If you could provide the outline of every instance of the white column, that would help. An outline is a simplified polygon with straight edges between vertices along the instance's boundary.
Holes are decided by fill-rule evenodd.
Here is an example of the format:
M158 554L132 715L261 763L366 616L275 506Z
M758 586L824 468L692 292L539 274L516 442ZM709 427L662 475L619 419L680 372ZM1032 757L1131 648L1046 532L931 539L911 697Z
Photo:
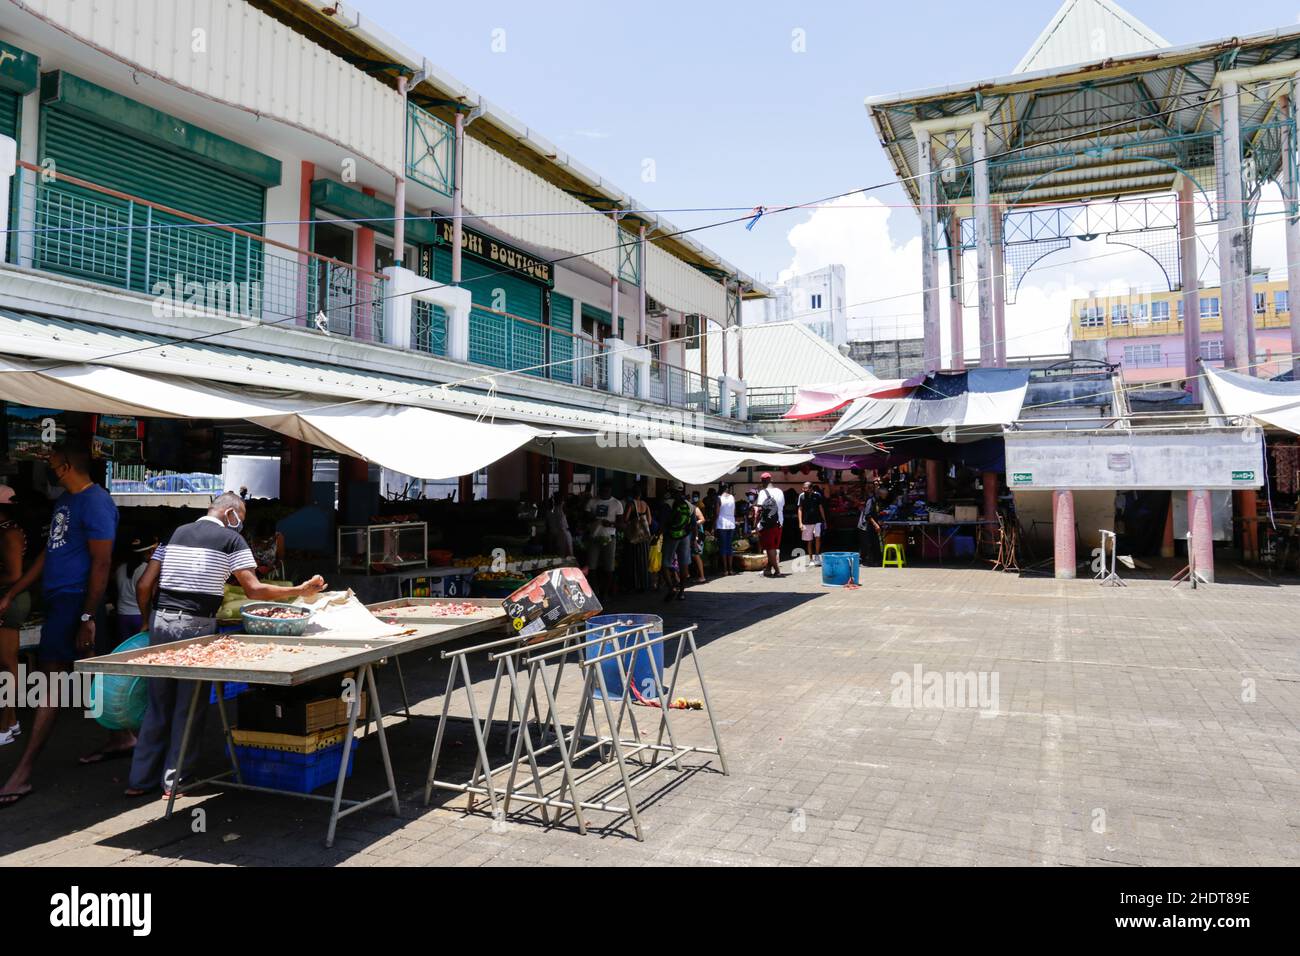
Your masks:
M452 203L453 233L451 256L451 282L455 285L459 285L462 277L463 207L464 150L465 130L464 114L458 110L455 117L454 138L455 157L453 161L454 177Z
M1199 402L1201 391L1198 361L1200 353L1199 272L1197 239L1195 221L1195 187L1189 177L1181 175L1178 193L1178 222L1180 271L1184 317L1183 330L1185 358L1184 371L1192 388L1193 399Z
M1005 319L1006 297L1006 276L1004 230L1004 207L999 204L991 210L993 231L993 274L992 278L994 309L994 349L996 366L1006 367L1007 349Z
M1219 198L1221 216L1219 234L1219 253L1222 317L1224 333L1225 367L1245 372L1251 363L1247 322L1253 321L1253 304L1245 301L1246 258L1239 116L1239 90L1235 80L1227 80L1220 85L1222 126L1221 149L1218 159L1221 172L1222 194Z
M963 258L960 215L954 210L950 220L950 246L949 257L950 279L950 339L951 353L950 368L960 370L965 368L964 353L964 311L962 299L963 279Z
M923 329L924 352L922 373L941 368L940 299L937 243L938 229L935 183L932 164L932 137L929 131L913 126L918 149L917 179L920 205L921 233Z
M1282 162L1283 176L1283 194L1287 204L1285 225L1288 293L1288 308L1290 315L1290 344L1292 369L1296 378L1300 379L1300 289L1300 178L1297 174L1296 166L1297 158L1289 145ZM1282 98L1284 116L1295 120L1294 92L1297 84L1293 81L1291 85L1293 94Z
M1197 574L1208 583L1214 583L1212 496L1209 491L1197 489L1188 492L1188 526L1191 532L1193 555L1189 555Z
M645 252L646 234L646 227L643 223L639 228L639 238L637 251L638 263L638 325L636 342L638 346L646 346L646 312L647 308L646 297L646 256Z
M1059 579L1072 579L1076 577L1077 560L1075 543L1076 539L1076 526L1072 490L1053 490L1053 509L1054 563L1055 577Z
M986 160L986 123L978 119L971 127L974 214L976 225L976 246L979 311L979 350L981 367L987 368L996 365L994 311L992 280L992 228L988 164Z

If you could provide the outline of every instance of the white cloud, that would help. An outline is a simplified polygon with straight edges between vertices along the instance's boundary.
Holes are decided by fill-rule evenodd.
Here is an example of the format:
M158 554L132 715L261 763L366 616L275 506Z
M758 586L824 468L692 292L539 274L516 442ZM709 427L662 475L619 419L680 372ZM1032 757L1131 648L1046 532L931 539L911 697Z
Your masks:
M820 207L790 229L787 238L793 251L789 265L779 274L780 281L836 263L845 265L850 337L886 339L921 335L921 246L919 236L898 243L890 233L891 216L903 216L903 228L916 228L916 215L911 209L889 208L874 197L845 197ZM1103 237L1090 242L1074 241L1071 247L1045 257L1030 270L1005 312L1008 355L1048 355L1068 352L1072 300L1097 292L1123 292L1132 288L1152 291L1167 288L1164 273L1151 257L1130 247L1109 243ZM1286 259L1281 216L1265 214L1279 210L1277 188L1269 186L1264 193L1255 231L1253 260L1257 267L1271 268L1276 279L1285 273ZM974 252L968 252L963 266L967 279L963 331L966 355L978 357L980 340L974 280L976 268ZM940 281L945 283L941 306L944 351L949 351L946 253L941 255ZM1217 269L1202 247L1201 278L1208 286L1217 283ZM1212 225L1200 229L1203 244L1213 248L1217 229Z

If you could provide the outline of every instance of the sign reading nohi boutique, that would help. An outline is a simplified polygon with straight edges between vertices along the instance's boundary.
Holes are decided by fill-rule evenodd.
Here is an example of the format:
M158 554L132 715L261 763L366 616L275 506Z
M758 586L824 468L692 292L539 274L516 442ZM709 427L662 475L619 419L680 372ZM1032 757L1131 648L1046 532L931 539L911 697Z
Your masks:
M507 271L520 274L551 289L554 285L552 264L474 230L462 227L462 251L471 256L493 264ZM454 228L452 222L444 220L439 223L437 238L439 245L453 245Z
M1264 455L1255 430L1222 428L1188 429L1134 429L1128 430L1083 429L1059 431L1011 431L1004 434L1008 485L1016 490L1218 490L1260 487Z

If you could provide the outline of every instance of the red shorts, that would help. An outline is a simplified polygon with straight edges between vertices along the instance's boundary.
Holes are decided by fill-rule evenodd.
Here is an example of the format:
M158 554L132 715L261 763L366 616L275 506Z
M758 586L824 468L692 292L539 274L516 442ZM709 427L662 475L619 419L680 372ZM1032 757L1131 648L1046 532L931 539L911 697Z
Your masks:
M782 525L776 525L776 526L760 530L759 538L761 547L764 551L779 550L781 545L782 533Z

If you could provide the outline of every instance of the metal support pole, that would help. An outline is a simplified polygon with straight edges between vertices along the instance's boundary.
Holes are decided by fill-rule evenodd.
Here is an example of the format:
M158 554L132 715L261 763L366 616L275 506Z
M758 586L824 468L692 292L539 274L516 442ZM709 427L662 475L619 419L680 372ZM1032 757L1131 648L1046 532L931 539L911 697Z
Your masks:
M1182 176L1179 183L1178 215L1179 259L1182 290L1184 337L1184 372L1191 387L1194 401L1200 401L1201 386L1198 362L1200 354L1200 308L1198 252L1195 218L1195 186L1189 177Z
M454 133L455 137L454 178L452 202L453 230L451 255L452 285L459 285L462 277L463 205L464 154L465 128L464 114L457 110L455 118Z
M994 308L994 344L995 362L998 367L1005 367L1007 359L1007 346L1005 322L1006 292L1006 276L1004 230L1004 207L997 205L992 210L993 240L993 273L992 277Z
M1296 379L1300 381L1300 311L1296 308L1300 300L1300 172L1297 168L1296 143L1295 133L1292 125L1296 120L1293 94L1281 98L1283 114L1288 123L1283 132L1286 146L1282 162L1284 199L1286 203L1285 231L1287 264L1288 308L1290 316L1290 336L1291 368ZM1291 86L1294 91L1296 84L1293 80Z
M639 228L637 254L638 260L638 322L636 344L643 347L647 340L646 322L647 316L646 271L646 254L645 250L646 236L646 227L643 223Z
M979 310L979 350L981 367L987 368L996 365L994 301L992 283L992 231L989 174L986 152L986 129L983 120L977 120L971 127L973 188L976 226L976 249Z
M1253 359L1250 353L1248 323L1253 323L1253 302L1247 302L1247 240L1244 226L1245 208L1243 196L1239 98L1237 81L1227 80L1221 84L1222 145L1219 159L1222 194L1219 198L1221 217L1219 236L1219 260L1221 277L1225 367L1239 371L1253 373Z
M398 91L402 99L402 150L395 179L394 198L394 211L395 219L393 224L394 252L395 265L402 267L404 258L406 171L409 147L408 139L410 122L408 108L408 78L403 75L398 78Z
M954 211L949 219L950 317L950 336L951 358L949 365L952 369L961 370L965 368L964 351L964 310L962 298L963 284L963 257L960 216Z
M929 132L914 128L918 150L917 181L920 199L923 327L923 373L941 368L940 299L937 241L938 229L935 183L932 166L932 138Z

